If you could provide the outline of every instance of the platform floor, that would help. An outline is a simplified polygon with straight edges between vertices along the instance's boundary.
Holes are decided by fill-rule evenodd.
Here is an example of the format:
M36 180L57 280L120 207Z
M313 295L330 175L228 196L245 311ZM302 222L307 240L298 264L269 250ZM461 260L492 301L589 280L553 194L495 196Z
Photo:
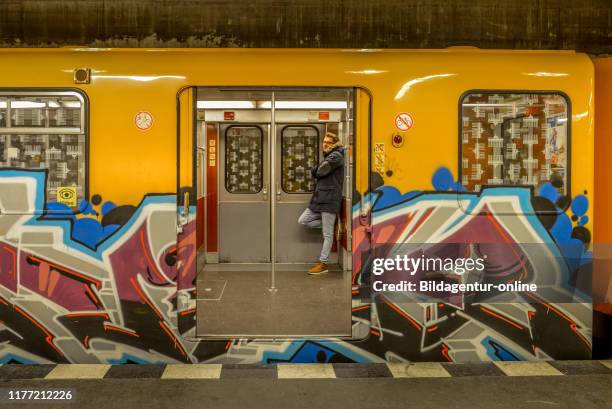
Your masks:
M6 408L133 408L212 408L216 409L331 408L407 408L430 409L466 408L471 409L540 409L544 408L599 409L612 407L612 361L553 361L539 362L474 363L470 364L439 363L264 365L39 365L0 365L0 408ZM71 391L72 400L48 402L34 401L8 402L9 390L32 391L50 389Z
M351 337L351 273L342 271L336 266L330 267L330 272L319 276L311 276L306 273L310 265L277 265L275 291L271 291L272 280L269 265L222 265L208 264L200 271L197 281L196 331L198 336L226 338L231 337Z

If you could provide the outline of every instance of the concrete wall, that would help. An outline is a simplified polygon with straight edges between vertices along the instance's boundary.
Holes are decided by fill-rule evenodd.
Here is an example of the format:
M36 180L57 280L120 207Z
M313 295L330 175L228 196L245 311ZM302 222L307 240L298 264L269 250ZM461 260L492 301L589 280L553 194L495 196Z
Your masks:
M153 46L166 47L269 47L436 48L458 45L470 45L486 48L573 49L594 54L612 53L612 0L304 0L65 0L1 0L0 5L0 46L50 46L73 45L143 47Z

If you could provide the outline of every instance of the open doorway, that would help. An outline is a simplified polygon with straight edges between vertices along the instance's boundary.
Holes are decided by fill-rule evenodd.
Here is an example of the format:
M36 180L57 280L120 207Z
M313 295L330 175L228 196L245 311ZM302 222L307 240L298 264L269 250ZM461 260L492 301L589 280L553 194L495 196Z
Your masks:
M252 89L240 88L198 87L195 91L196 168L198 204L197 221L198 242L196 324L196 336L213 338L254 337L288 338L307 337L351 337L351 217L354 131L355 127L355 91L351 88L268 88ZM308 205L316 183L309 170L323 159L322 141L327 132L337 134L344 146L344 175L342 208L336 219L334 243L329 260L330 272L319 276L309 276L306 271L318 260L322 244L321 229L310 229L296 222Z

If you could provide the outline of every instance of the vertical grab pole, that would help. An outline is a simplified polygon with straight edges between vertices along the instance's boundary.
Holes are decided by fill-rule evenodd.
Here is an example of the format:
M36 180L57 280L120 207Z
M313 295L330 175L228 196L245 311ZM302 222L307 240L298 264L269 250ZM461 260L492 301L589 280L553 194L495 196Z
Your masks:
M269 186L270 186L272 190L276 183L276 140L275 117L275 91L272 91L271 100L271 129L269 133L269 144L270 182ZM276 196L275 192L271 192L270 196L271 202L271 236L270 234L271 240L271 284L269 291L274 292L278 291L275 285L275 272L276 250Z

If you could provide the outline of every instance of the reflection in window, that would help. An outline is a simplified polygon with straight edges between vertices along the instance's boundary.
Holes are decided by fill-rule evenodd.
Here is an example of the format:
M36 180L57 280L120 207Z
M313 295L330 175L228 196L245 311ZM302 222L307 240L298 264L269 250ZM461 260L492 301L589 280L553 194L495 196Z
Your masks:
M0 128L4 128L7 127L7 102L6 98L1 98L0 96Z
M282 160L281 177L283 190L288 193L308 193L314 191L315 181L311 176L310 169L318 163L318 142L319 136L318 131L315 127L309 126L290 126L283 129L281 136L281 150Z
M230 193L252 194L261 191L263 183L263 132L259 127L251 126L232 126L226 130L225 139L225 182L226 190Z
M14 128L19 127L30 127L53 128L65 127L70 128L81 128L81 113L82 105L80 100L76 96L66 95L52 97L50 96L12 96L5 104L10 111L10 126Z
M475 93L467 95L462 101L461 110L462 119L461 134L461 166L462 184L469 191L479 191L483 185L521 185L537 187L549 182L562 194L567 194L568 115L567 102L563 96L554 94Z
M20 94L0 96L0 168L48 169L47 182L47 202L57 202L57 189L64 187L68 187L77 191L77 201L84 199L86 191L86 139L83 121L84 115L84 106L81 96L73 92L29 95Z

